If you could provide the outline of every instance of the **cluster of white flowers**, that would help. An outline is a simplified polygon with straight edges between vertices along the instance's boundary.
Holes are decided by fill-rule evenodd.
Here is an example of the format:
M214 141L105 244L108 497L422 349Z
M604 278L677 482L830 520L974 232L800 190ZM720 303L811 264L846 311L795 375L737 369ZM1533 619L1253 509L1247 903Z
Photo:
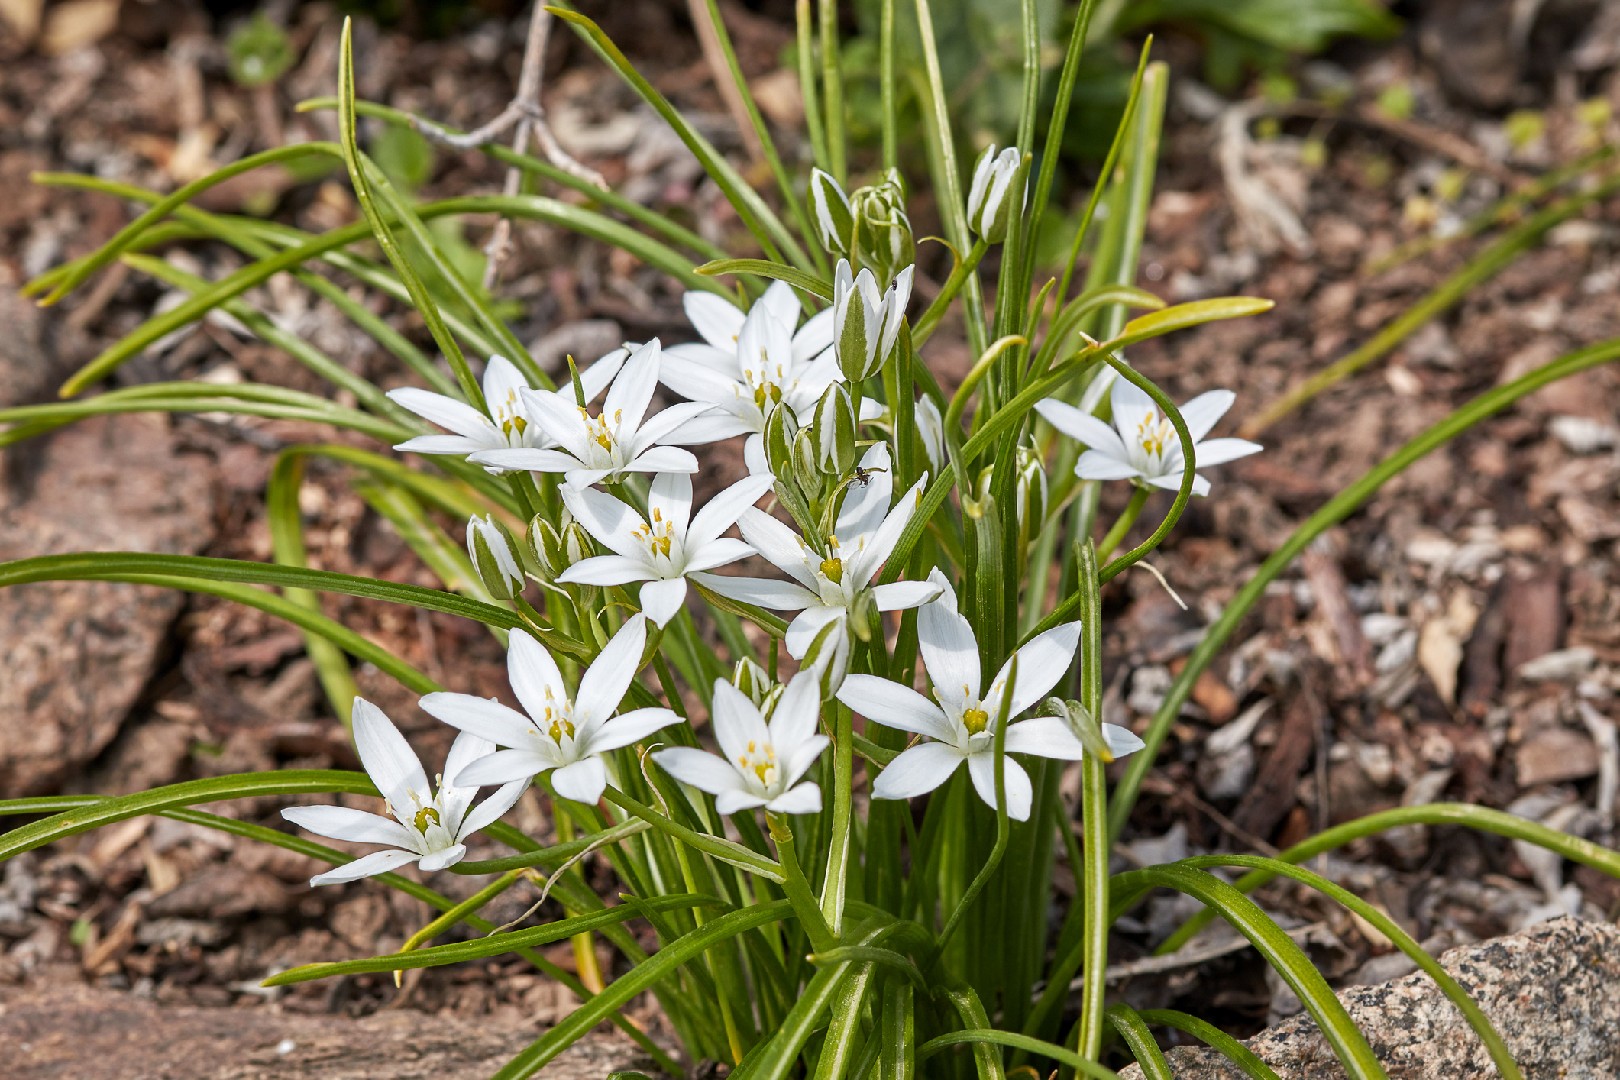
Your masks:
M559 390L536 390L507 359L491 357L483 377L483 408L415 388L392 391L395 402L449 432L402 442L399 451L460 455L492 472L561 474L562 521L534 521L526 549L492 516L468 523L469 562L493 598L519 600L529 576L601 610L599 589L637 585L639 612L624 620L570 690L553 655L534 635L513 630L508 651L509 686L521 709L464 693L429 693L421 709L459 730L435 792L403 737L381 710L357 699L353 712L356 750L395 820L336 806L285 810L287 819L326 836L387 847L313 879L317 885L381 873L414 861L431 871L461 860L468 835L498 820L538 775L562 798L595 804L615 779L610 752L642 742L681 719L661 705L619 711L660 636L685 605L691 583L730 602L795 613L783 642L801 670L781 685L715 683L710 720L721 756L685 746L660 749L651 758L673 778L715 796L718 812L812 813L821 809L822 791L804 777L830 743L819 730L823 704L835 699L868 721L921 737L875 774L872 796L902 800L935 790L965 761L973 786L988 805L997 806L996 739L1009 754L1073 762L1087 751L1067 716L1026 716L1076 663L1080 624L1062 624L1025 642L985 686L978 640L945 573L936 568L923 579L875 583L923 499L928 473L899 492L888 442L859 443L884 408L858 390L901 349L914 268L881 261L910 252L895 177L851 201L826 174L816 174L811 195L824 244L839 255L879 252L859 273L839 258L832 306L801 321L805 304L779 281L745 312L711 292L687 294L685 309L702 342L663 348L657 339L611 351ZM1038 411L1055 428L1087 445L1075 472L1084 480L1124 479L1172 490L1180 485L1184 459L1176 431L1144 392L1122 379L1112 388L1112 426L1059 400L1041 401ZM849 670L856 642L882 641L884 613L918 608L918 639L933 698L907 684ZM989 149L975 170L969 218L980 237L997 243L1020 210L1021 153ZM1213 390L1182 409L1200 467L1231 460L1260 449L1242 440L1204 438L1233 402L1230 392ZM693 512L694 446L742 436L748 472ZM820 474L816 521L796 511L798 530L756 504L774 492L785 507L806 482L793 472ZM921 445L934 471L945 467L947 446L939 409L925 396L915 412ZM1037 454L1020 449L1020 518L1045 513L1045 476ZM1013 756L1004 756L1000 783L1011 818L1029 817L1031 779ZM717 569L757 555L785 578L715 574ZM1102 724L1102 739L1116 757L1143 745L1124 728ZM659 384L688 400L650 412ZM543 555L537 534L568 538ZM498 790L474 808L473 793L484 785Z

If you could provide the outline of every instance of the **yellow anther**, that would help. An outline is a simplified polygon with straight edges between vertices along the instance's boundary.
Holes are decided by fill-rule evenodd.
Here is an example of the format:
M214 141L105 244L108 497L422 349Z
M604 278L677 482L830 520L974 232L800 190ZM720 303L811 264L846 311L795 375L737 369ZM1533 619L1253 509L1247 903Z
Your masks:
M1173 426L1168 420L1154 412L1145 417L1139 422L1137 434L1139 443L1149 452L1155 454L1162 454L1172 438L1177 438Z
M560 718L551 722L549 729L549 733L554 742L560 744L564 736L571 738L575 737L576 730L575 726L568 718Z
M963 723L970 735L980 734L986 729L989 717L985 710L977 708L971 708L964 711L962 715Z
M841 584L843 572L843 562L841 558L833 557L822 560L820 564L820 571L828 580L835 584Z
M414 819L415 830L423 834L430 825L436 825L442 823L438 810L432 807L426 807L418 810Z

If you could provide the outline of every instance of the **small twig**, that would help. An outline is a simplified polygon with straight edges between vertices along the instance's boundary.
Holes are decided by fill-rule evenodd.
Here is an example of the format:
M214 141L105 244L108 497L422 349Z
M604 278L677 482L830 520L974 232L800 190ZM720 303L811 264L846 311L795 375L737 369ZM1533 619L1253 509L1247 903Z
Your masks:
M456 149L475 149L492 142L514 129L513 151L526 155L532 137L551 164L596 187L606 188L606 181L599 173L576 160L562 148L547 123L541 98L544 57L553 19L543 0L537 0L529 26L518 84L512 100L496 117L470 132L456 134L441 125L425 119L413 117L413 128L429 139ZM500 216L485 249L487 260L483 284L486 290L493 288L501 267L512 251L510 219ZM523 171L515 166L508 169L503 192L509 197L520 193Z

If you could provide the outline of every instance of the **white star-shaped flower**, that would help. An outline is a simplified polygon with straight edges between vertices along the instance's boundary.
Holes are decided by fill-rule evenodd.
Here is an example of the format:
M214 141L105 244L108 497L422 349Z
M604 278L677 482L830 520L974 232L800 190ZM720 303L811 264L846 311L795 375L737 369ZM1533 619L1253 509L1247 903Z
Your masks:
M657 626L664 626L683 604L687 593L687 575L721 566L755 554L747 543L720 535L735 523L739 515L772 488L771 476L749 477L722 491L692 516L692 482L687 474L665 473L654 478L648 498L649 520L615 497L596 489L562 489L563 500L577 521L613 554L591 557L572 565L558 577L559 582L603 586L645 581L639 592L643 611Z
M799 780L830 743L817 729L820 701L819 680L813 673L802 672L787 683L771 711L768 724L757 705L728 682L716 681L711 722L724 757L693 748L677 747L655 751L652 758L675 779L716 796L716 810L723 815L762 806L775 813L808 814L821 811L821 791L815 782Z
M872 721L926 738L898 755L879 775L873 787L874 798L904 799L930 792L946 782L966 760L974 788L986 804L995 807L994 737L1004 707L1010 720L1003 743L1006 752L1070 761L1084 757L1084 746L1062 717L1017 718L1049 692L1071 665L1079 647L1080 623L1056 626L1032 639L1004 664L987 689L983 689L978 646L972 626L957 610L955 593L938 569L929 577L940 590L938 598L923 607L918 620L919 643L934 693L933 702L908 686L870 675L849 674L836 694L839 700ZM1021 764L1004 756L1007 812L1014 820L1028 820L1032 801L1032 784ZM1102 735L1116 758L1139 749L1145 744L1127 729L1104 723Z
M384 873L415 861L425 871L441 870L460 861L466 853L465 839L502 817L529 786L527 778L505 784L476 807L471 807L476 788L455 783L457 773L493 752L494 745L469 733L458 736L449 750L437 793L433 791L418 759L390 719L371 702L356 698L351 712L355 748L368 775L385 799L393 819L341 806L305 806L283 809L283 818L318 835L346 841L387 845L387 849L375 852L311 878L311 885L335 884Z
M697 460L688 450L662 444L680 427L713 407L706 403L675 405L648 418L646 414L659 378L661 344L655 338L632 352L610 384L599 415L593 416L564 391L555 394L520 391L531 418L555 440L556 448L517 448L484 450L470 456L475 463L504 469L563 473L568 486L577 489L635 472L696 472Z
M391 390L388 396L402 407L447 430L453 434L418 436L396 446L396 450L426 454L469 455L487 450L554 447L555 442L527 404L525 394L546 394L565 404L576 401L572 385L553 392L533 390L515 365L501 356L492 356L485 368L482 385L489 415L460 400L413 386ZM628 349L618 349L604 356L580 373L580 384L588 401L594 401L615 377L628 355ZM504 471L495 466L490 472Z
M847 488L832 537L825 539L824 550L818 550L778 519L754 508L743 512L737 522L744 541L790 577L792 581L702 574L701 583L723 595L769 609L800 611L786 629L785 643L791 656L802 660L821 631L831 623L841 623L835 634L836 656L847 653L849 616L868 598L879 612L914 608L937 596L937 586L925 581L899 581L874 587L870 584L893 550L918 504L927 481L926 474L891 507L892 479L888 447L880 442L869 449L862 461L863 477Z
M685 311L705 342L670 346L659 376L667 387L691 401L711 404L715 410L686 424L674 439L688 446L746 434L745 459L752 474L768 473L763 443L766 421L778 406L786 403L797 416L807 416L828 386L843 379L832 344L833 318L830 308L811 317L795 333L801 306L791 287L776 281L746 314L712 293L688 292L684 298ZM865 402L862 419L874 418L882 409L874 402Z
M608 780L602 754L631 744L679 719L669 708L644 708L617 715L618 707L639 667L646 638L646 619L638 614L624 624L585 671L575 694L571 696L550 653L527 633L514 629L509 638L508 667L510 683L524 711L519 712L495 700L457 693L433 693L422 698L421 707L436 718L504 748L465 767L451 779L461 785L501 784L551 771L551 783L558 796L590 804L600 799Z
M1115 381L1111 390L1112 426L1057 399L1045 399L1035 406L1040 415L1059 431L1088 446L1075 467L1078 478L1092 480L1130 479L1172 491L1180 489L1184 455L1175 428L1143 390L1122 378ZM1195 469L1217 465L1261 451L1261 445L1239 438L1205 439L1236 398L1230 390L1211 390L1192 399L1180 410L1194 442ZM1192 493L1206 496L1211 485L1203 476L1195 476Z

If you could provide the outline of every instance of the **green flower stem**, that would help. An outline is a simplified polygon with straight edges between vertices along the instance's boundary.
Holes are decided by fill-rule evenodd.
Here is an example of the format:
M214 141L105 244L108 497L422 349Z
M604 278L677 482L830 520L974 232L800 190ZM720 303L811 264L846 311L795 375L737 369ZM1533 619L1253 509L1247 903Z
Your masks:
M912 331L914 346L919 349L932 334L947 311L989 249L989 244L980 237L974 243L965 258L958 258L940 292L917 321Z
M681 842L778 884L785 884L786 872L783 867L738 844L720 837L705 835L679 824L610 786L605 793L607 800L647 822L656 829L667 834Z
M838 21L838 6L836 0L818 0L820 29L819 40L822 65L822 83L826 114L825 128L827 141L828 163L827 170L840 185L845 185L847 177L846 162L847 143L843 89L843 78L840 59Z
M819 909L832 936L836 938L841 935L850 861L853 825L853 759L854 755L853 712L848 706L834 700L831 704L833 715L833 801L831 833ZM777 815L769 817L773 839L777 837ZM791 832L784 817L781 827L792 844ZM779 853L783 850L777 838Z
M1084 835L1082 877L1082 935L1083 979L1076 1049L1081 1056L1096 1062L1103 1046L1109 918L1109 840L1107 832L1107 800L1105 762L1099 754L1089 751L1082 760L1082 827ZM1081 703L1092 718L1099 721L1102 715L1101 606L1097 551L1088 544L1082 544L1078 559L1083 643L1079 659Z
M1118 547L1138 518L1152 490L1145 485L1138 485L1133 491L1127 506L1098 546L1099 557L1104 560Z
M783 880L782 885L786 896L810 939L812 947L819 953L836 947L837 939L799 864L791 824L787 816L768 811L766 816L770 834L777 849Z
M1194 683L1207 668L1265 589L1315 538L1359 509L1390 479L1446 442L1539 388L1567 376L1620 359L1620 338L1575 351L1480 395L1401 447L1354 483L1342 490L1305 521L1261 567L1236 595L1211 626L1172 685L1144 734L1145 749L1134 755L1114 793L1110 809L1110 836L1117 839L1135 803L1142 783Z

